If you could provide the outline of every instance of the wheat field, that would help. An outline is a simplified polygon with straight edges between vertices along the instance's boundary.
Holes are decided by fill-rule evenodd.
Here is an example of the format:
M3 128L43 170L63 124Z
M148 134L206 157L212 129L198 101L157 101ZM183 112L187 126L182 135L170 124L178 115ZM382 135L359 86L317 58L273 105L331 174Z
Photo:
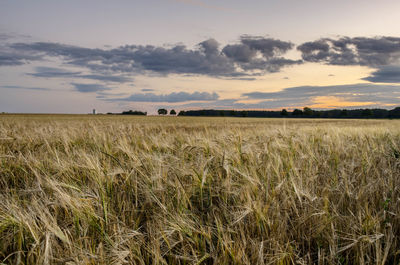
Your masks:
M0 115L0 264L268 264L400 264L400 120L332 120L170 117L143 117L99 115Z

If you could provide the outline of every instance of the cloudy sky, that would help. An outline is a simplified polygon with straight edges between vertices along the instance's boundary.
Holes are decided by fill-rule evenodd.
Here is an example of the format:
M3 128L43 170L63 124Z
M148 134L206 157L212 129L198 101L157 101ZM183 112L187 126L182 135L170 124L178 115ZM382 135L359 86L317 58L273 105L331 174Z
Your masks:
M271 109L311 107L324 109L333 108L359 108L372 107L393 108L400 105L400 0L338 0L332 1L310 0L248 0L142 0L71 0L65 1L43 0L1 0L0 5L0 112L71 113L88 113L94 108L101 112L118 112L131 109L154 113L160 107L179 110L204 108L235 109Z

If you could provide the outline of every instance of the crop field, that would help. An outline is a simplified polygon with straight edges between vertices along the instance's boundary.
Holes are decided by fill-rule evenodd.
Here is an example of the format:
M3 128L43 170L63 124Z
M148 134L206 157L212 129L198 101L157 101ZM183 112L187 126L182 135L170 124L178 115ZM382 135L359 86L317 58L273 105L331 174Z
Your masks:
M254 119L248 118L154 117L143 117L108 115L0 115L0 264L268 264L400 264L400 120Z

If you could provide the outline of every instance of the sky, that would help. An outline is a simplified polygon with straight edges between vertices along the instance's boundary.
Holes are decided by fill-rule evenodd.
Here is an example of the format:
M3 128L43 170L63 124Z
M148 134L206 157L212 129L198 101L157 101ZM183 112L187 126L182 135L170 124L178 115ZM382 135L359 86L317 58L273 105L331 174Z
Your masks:
M308 107L316 109L349 108L392 108L400 106L400 26L400 1L396 0L301 0L248 0L149 0L145 1L127 0L70 0L66 1L42 0L0 0L0 112L33 113L89 113L94 109L101 113L139 110L154 114L160 108L180 110L199 109L290 109Z

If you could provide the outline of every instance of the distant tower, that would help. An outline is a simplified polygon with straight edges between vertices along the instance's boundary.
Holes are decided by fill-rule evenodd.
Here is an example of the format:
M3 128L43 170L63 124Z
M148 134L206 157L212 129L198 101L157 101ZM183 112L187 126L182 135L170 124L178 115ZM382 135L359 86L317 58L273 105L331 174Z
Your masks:
M92 112L94 116L96 113L96 109L93 109L93 112Z

